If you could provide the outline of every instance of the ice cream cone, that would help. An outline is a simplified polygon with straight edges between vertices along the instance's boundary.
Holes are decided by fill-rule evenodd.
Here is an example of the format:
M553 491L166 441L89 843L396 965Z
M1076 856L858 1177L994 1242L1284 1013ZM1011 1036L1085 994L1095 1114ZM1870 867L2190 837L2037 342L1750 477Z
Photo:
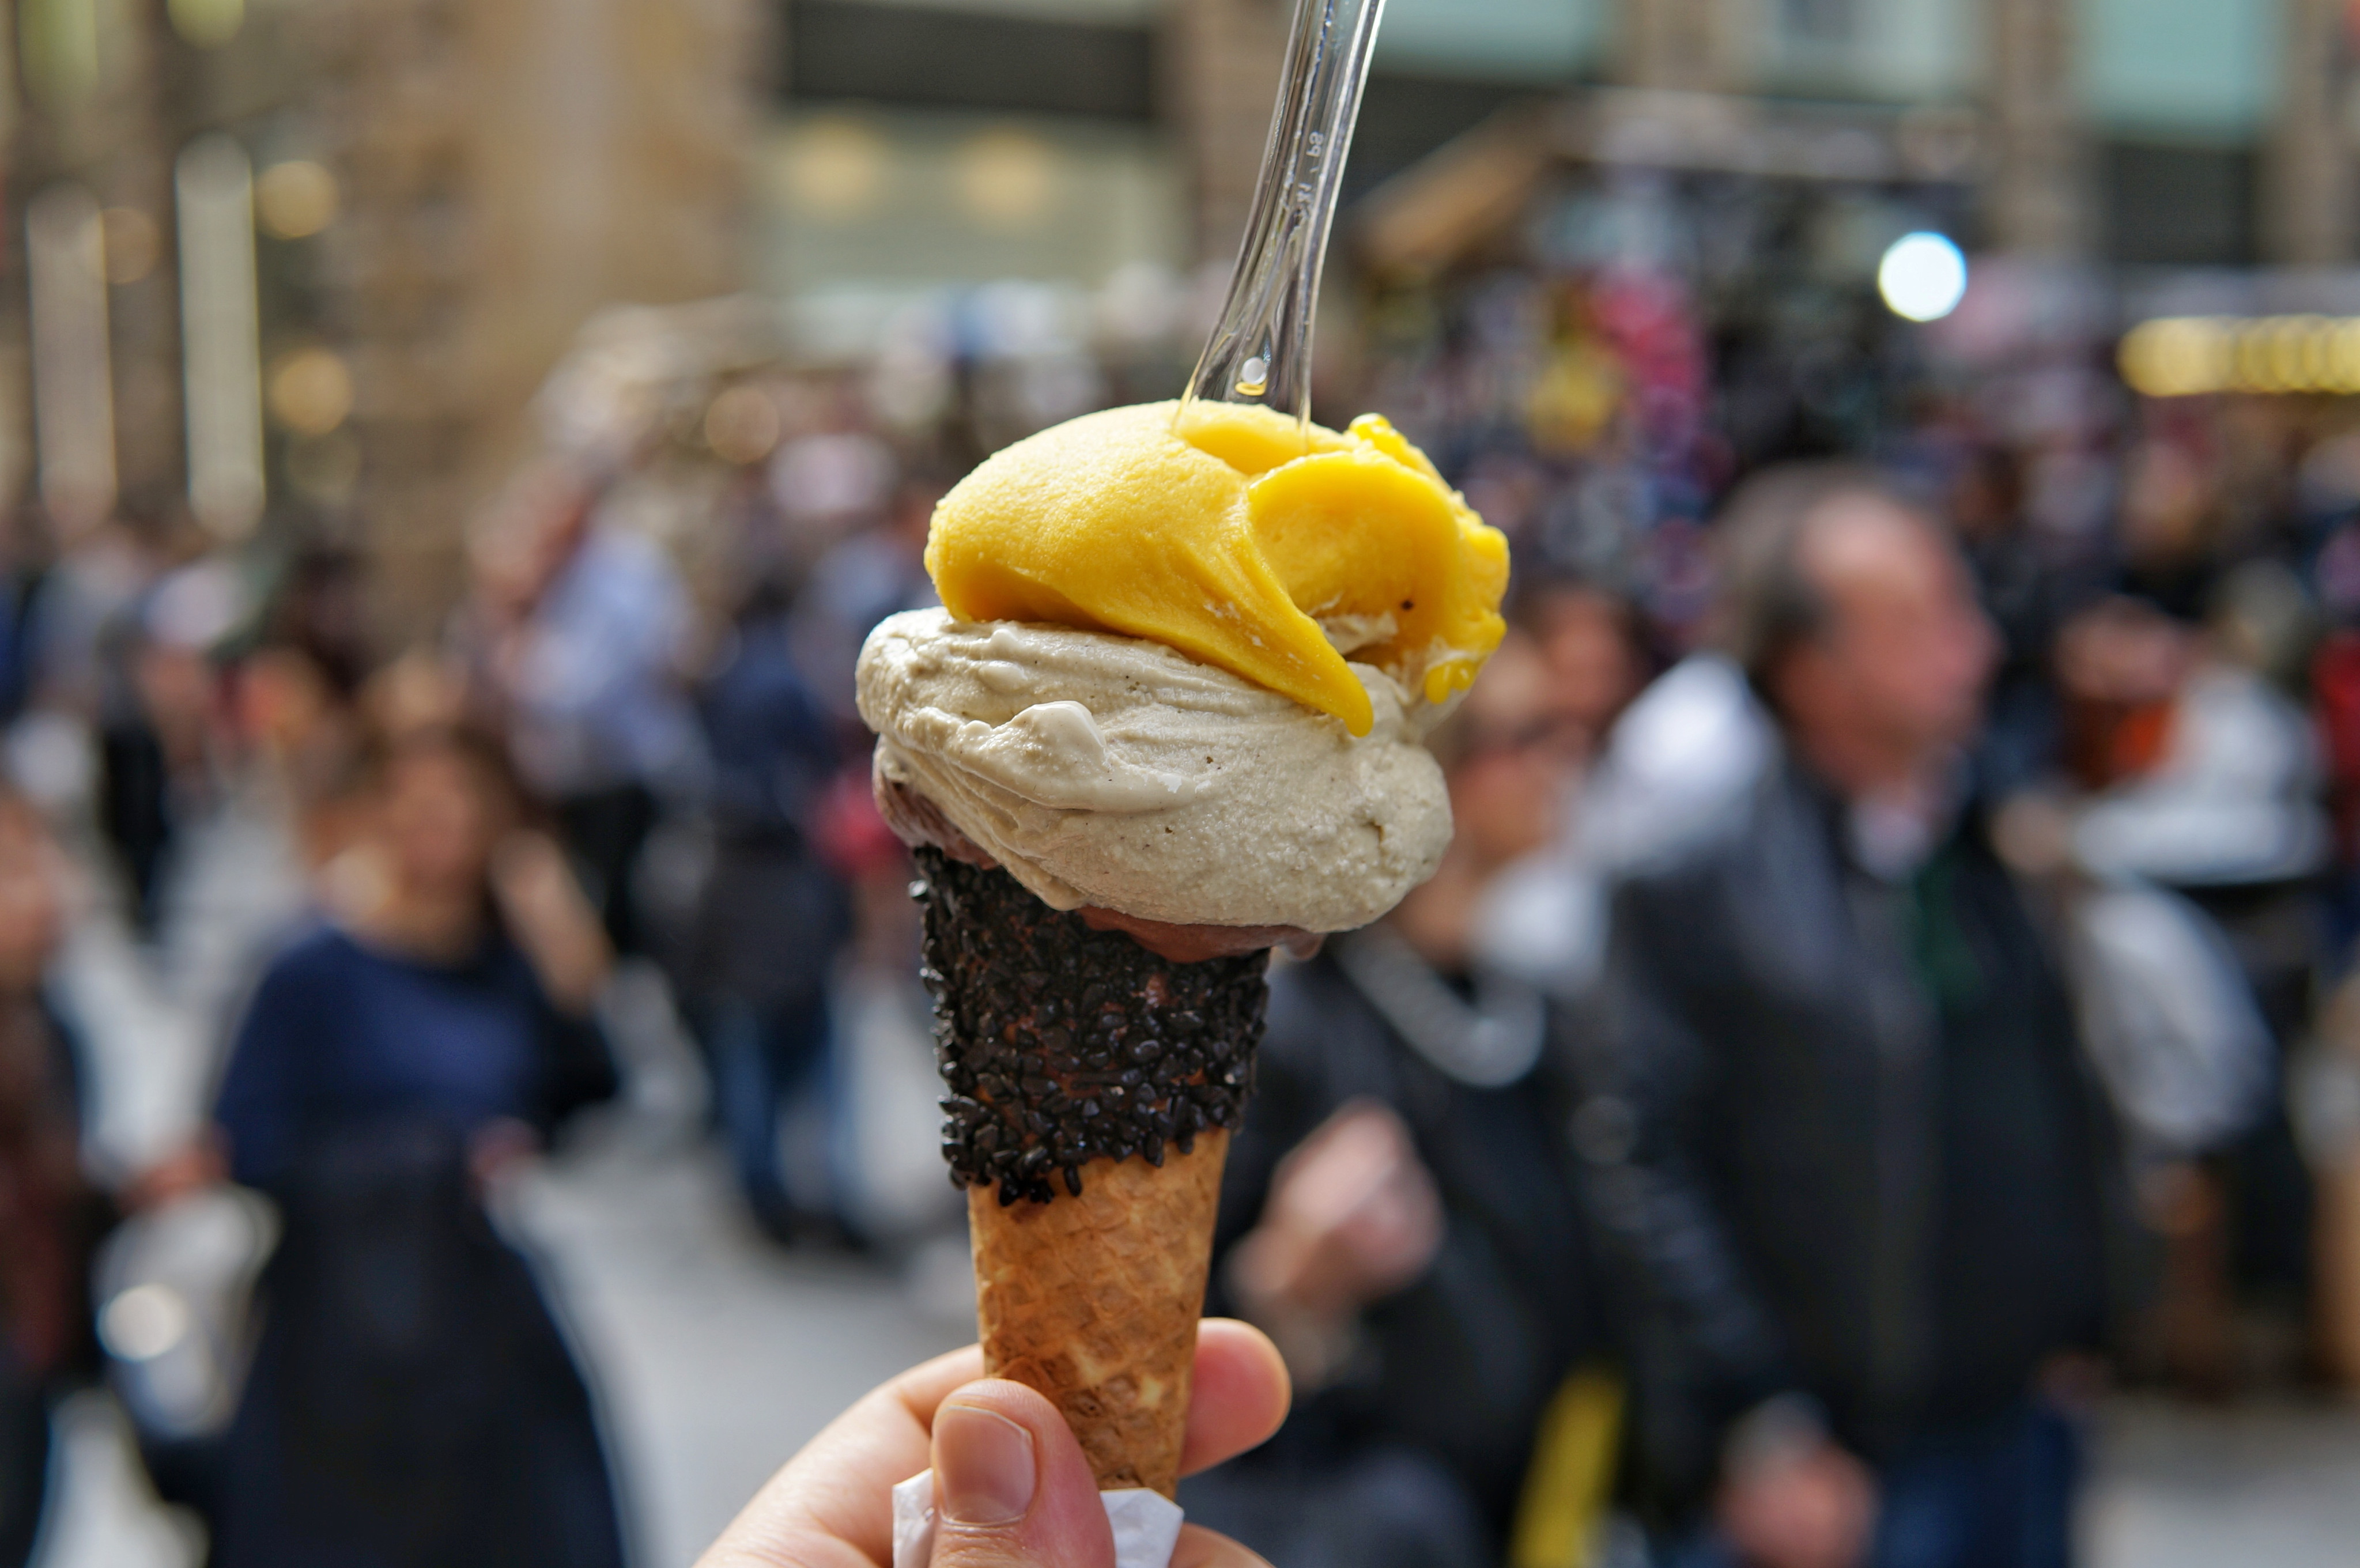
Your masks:
M944 497L930 521L925 561L943 604L888 617L865 640L857 672L859 713L880 736L872 773L880 815L916 855L945 1115L942 1147L955 1183L968 1192L987 1364L1054 1399L1080 1437L1102 1488L1175 1487L1222 1165L1251 1087L1273 944L1306 956L1319 936L1374 921L1438 866L1450 839L1449 794L1424 739L1501 641L1510 548L1397 430L1374 415L1331 431L1273 409L1199 401L1185 423L1175 404L1105 410L1044 431L990 458Z
M1145 1486L1170 1495L1177 1480L1197 1321L1202 1309L1224 1157L1248 1091L1266 1001L1265 954L1179 963L1042 902L1002 871L960 862L930 846L917 851L924 882L926 978L935 996L939 1059L946 1082L945 1147L956 1181L967 1188L987 1369L1033 1387L1057 1403L1081 1441L1102 1488Z
M1101 1489L1144 1486L1171 1497L1176 1484L1189 1403L1194 1349L1205 1292L1228 1132L1218 1128L1197 1138L1190 1155L1174 1155L1159 1171L1142 1160L1099 1160L1085 1172L1085 1193L1043 1203L1000 1204L989 1189L970 1189L969 1206L986 1372L1032 1386L1055 1403L1080 1441Z

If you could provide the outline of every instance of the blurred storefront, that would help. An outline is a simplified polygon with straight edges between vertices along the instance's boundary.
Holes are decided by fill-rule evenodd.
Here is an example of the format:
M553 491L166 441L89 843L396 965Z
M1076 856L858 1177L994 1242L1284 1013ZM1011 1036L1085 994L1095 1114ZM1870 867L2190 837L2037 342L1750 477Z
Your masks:
M2133 424L2114 365L2114 340L2168 290L2261 289L2258 263L2348 261L2352 9L2342 5L2187 5L2177 0L1791 0L1743 9L1710 0L1634 0L1620 7L1597 80L1505 110L1371 193L1357 212L1356 253L1369 284L1367 392L1439 452L1535 560L1631 587L1678 634L1699 574L1696 529L1715 495L1743 468L1779 456L1867 452L1918 474L1933 496L1994 449L2023 476L2027 509L2058 564L2087 557L2111 522L2108 458ZM1884 286L1896 244L1915 232L1972 256L1972 282L1924 318Z
M464 513L528 444L530 396L586 318L615 299L687 299L727 291L741 278L743 196L765 16L752 5L560 0L458 5L419 0L28 0L15 9L9 158L12 234L22 238L0 354L11 397L0 480L25 469L59 537L68 539L119 508L148 532L238 540L261 530L359 545L369 555L387 630L414 630L448 598ZM104 278L93 296L75 269Z
M543 433L530 399L587 321L616 302L665 305L748 290L781 305L786 359L858 373L885 424L908 429L956 400L991 404L954 446L988 445L1106 397L1157 396L1175 382L1234 245L1263 138L1288 6L1277 0L21 0L5 71L10 286L0 301L0 490L34 498L61 538L114 511L225 539L274 531L365 545L388 631L425 625L455 583L465 517ZM2352 249L2352 8L2343 0L1393 0L1351 165L1349 236L1323 372L1338 395L1422 397L1401 370L1479 316L1552 387L1544 446L1601 421L1563 321L1594 310L1557 287L1617 271L1666 284L1639 315L1674 336L1628 384L1668 387L1656 414L1713 381L1731 453L1681 457L1699 499L1730 460L1793 441L1770 430L1807 404L1808 442L1860 444L1895 365L1928 346L1894 334L1873 286L1885 243L1914 228L2110 284L2145 269L2343 263Z

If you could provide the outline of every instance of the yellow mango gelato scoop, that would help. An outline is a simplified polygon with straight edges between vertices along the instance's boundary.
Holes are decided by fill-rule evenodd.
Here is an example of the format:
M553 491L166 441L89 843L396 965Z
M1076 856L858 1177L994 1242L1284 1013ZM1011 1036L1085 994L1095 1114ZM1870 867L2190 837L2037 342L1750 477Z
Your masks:
M933 517L924 561L947 610L962 620L1043 623L1150 639L1292 698L1365 736L1374 722L1369 696L1336 642L1437 704L1470 683L1505 632L1498 609L1508 581L1509 546L1444 483L1429 461L1378 415L1364 415L1339 433L1296 420L1262 407L1197 403L1176 427L1177 403L1120 408L1074 419L1011 445L980 465L945 497Z

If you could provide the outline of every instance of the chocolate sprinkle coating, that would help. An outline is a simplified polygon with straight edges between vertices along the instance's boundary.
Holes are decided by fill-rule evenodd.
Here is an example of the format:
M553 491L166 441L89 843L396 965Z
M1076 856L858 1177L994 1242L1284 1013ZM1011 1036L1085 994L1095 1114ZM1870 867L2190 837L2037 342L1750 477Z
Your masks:
M923 846L914 852L923 879L912 889L923 907L924 980L934 999L937 1061L948 1088L942 1146L955 1185L997 1185L1000 1203L1053 1201L1058 1189L1080 1196L1083 1167L1094 1159L1141 1156L1159 1167L1171 1145L1189 1152L1196 1131L1218 1126L1236 1130L1251 1091L1268 998L1266 953L1185 964L1165 960L1119 931L1095 931L1076 914L1051 909L1002 869L981 869Z

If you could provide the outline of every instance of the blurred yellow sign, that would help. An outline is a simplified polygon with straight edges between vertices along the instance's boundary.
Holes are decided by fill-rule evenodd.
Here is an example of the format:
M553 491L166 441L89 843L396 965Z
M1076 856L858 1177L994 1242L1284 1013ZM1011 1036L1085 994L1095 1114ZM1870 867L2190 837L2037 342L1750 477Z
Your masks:
M241 30L245 18L245 0L168 0L167 11L175 31L191 46L201 49L217 48L233 40Z
M2168 397L2224 393L2360 396L2360 318L2293 315L2249 318L2189 317L2152 319L2125 334L2117 361L2125 382L2143 397Z

